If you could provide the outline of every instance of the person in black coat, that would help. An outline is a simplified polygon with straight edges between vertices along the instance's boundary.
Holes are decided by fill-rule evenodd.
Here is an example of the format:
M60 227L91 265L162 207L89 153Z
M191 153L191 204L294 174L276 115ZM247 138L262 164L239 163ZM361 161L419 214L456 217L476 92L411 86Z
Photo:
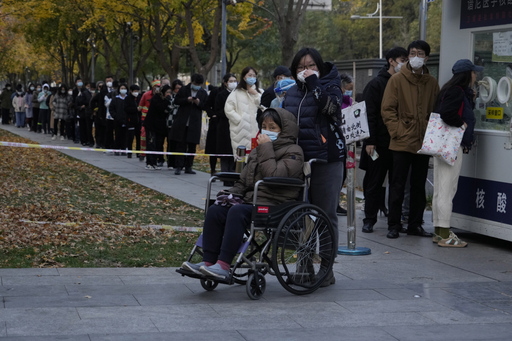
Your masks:
M408 51L401 47L395 47L387 52L386 57L387 63L380 71L378 75L367 84L363 92L363 97L366 103L366 105L370 137L364 141L361 156L360 168L366 170L363 183L365 202L365 216L362 231L366 233L373 233L373 227L377 220L377 215L380 208L387 215L385 208L385 187L382 187L384 181L387 173L391 174L392 161L389 149L390 136L381 116L381 103L386 86L391 76L399 71L402 65L407 61Z
M127 136L127 128L128 120L126 108L127 106L128 92L128 88L126 84L121 84L119 87L119 95L113 98L109 108L111 114L114 119L115 143L115 149L120 150L126 150ZM115 155L120 155L119 152L115 152Z
M210 92L207 100L205 109L209 119L207 137L206 136L205 153L208 154L216 154L217 150L216 146L217 136L217 125L218 121L217 116L215 112L215 100L218 93L222 90L222 86L218 87L210 86ZM217 161L217 156L209 156L210 170L210 174L214 175L216 167Z
M186 86L182 87L176 96L175 103L180 106L171 129L171 139L176 141L176 151L186 153L195 153L197 144L200 143L202 119L202 112L207 103L208 93L200 87L204 82L203 76L199 74L194 74L191 78L191 82ZM177 156L175 174L180 175L184 166L186 174L195 174L192 168L194 156Z
M77 116L79 120L80 132L80 141L83 146L87 146L94 147L94 139L92 133L92 118L89 111L89 106L91 98L91 93L84 86L84 84L81 78L77 78L75 83L76 87L73 91L73 96L75 107L75 111Z
M172 152L176 151L176 141L172 140L171 135L172 126L176 115L179 108L180 107L174 103L176 96L179 91L184 85L181 80L175 79L171 85L171 96L167 97L168 103L167 116L168 114L167 125L168 129L167 144L167 152ZM173 168L176 166L175 161L176 158L175 155L167 155L167 166L170 170L171 166Z
M159 92L155 93L151 99L148 111L143 123L146 134L146 151L156 151L163 152L163 144L168 132L167 131L167 113L168 101L165 97L171 95L171 87L168 85L164 85ZM153 170L157 170L162 169L157 164L159 157L155 154L147 154L146 163L146 169Z
M130 86L130 91L128 96L125 101L126 124L127 126L127 135L126 146L127 150L133 150L133 141L140 127L141 113L138 109L138 104L140 101L141 96L140 91L140 87L135 84ZM128 158L132 158L132 153L128 151L127 156ZM135 148L140 151L140 142L139 145Z
M216 153L221 154L231 154L233 153L230 135L230 129L229 120L224 111L225 104L228 97L238 84L236 76L233 74L229 73L223 76L223 84L222 88L216 96L214 110L217 117L216 148ZM221 172L235 172L235 166L234 157L220 157L221 165ZM229 183L225 184L227 186L234 184Z

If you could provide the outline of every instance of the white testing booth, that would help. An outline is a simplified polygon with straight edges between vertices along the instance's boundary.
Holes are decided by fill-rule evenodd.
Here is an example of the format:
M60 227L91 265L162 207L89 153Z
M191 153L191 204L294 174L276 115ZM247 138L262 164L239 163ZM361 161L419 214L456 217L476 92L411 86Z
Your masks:
M452 226L461 229L506 240L512 241L512 128L511 124L512 110L512 1L506 0L489 1L481 0L443 0L441 45L439 79L441 86L452 77L451 67L459 59L466 58L472 60L475 64L484 66L484 71L478 76L479 84L475 112L476 119L475 146L464 158L458 186L458 191L454 199Z

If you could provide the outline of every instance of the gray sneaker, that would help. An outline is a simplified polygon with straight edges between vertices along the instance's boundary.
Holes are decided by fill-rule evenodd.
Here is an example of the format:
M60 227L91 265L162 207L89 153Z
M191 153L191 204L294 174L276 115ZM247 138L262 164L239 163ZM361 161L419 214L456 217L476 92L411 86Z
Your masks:
M181 268L188 271L192 272L199 275L203 275L202 274L200 271L200 267L205 265L205 263L203 262L197 263L195 264L187 261L183 263L182 264Z
M229 277L230 271L228 270L224 270L218 263L215 264L211 266L206 266L204 265L199 268L199 271L203 274L211 277L215 277L221 279L225 279Z

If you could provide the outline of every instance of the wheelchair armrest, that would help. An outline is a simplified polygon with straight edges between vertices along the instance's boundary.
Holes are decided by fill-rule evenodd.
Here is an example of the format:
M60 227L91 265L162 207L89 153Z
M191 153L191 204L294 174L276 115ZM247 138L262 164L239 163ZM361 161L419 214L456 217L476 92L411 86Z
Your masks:
M240 179L240 173L230 172L218 172L220 173L215 173L212 178L218 178L223 181L235 181Z
M280 177L266 177L262 179L264 184L268 183L273 184L280 184L293 185L302 186L305 182L301 180L296 178Z

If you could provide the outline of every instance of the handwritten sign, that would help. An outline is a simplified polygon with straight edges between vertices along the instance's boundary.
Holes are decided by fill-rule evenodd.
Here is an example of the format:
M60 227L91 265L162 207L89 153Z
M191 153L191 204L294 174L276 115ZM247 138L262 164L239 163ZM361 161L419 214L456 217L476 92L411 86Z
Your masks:
M341 128L347 144L353 143L367 138L370 136L367 118L366 107L366 103L363 101L346 108L342 110L342 123Z

